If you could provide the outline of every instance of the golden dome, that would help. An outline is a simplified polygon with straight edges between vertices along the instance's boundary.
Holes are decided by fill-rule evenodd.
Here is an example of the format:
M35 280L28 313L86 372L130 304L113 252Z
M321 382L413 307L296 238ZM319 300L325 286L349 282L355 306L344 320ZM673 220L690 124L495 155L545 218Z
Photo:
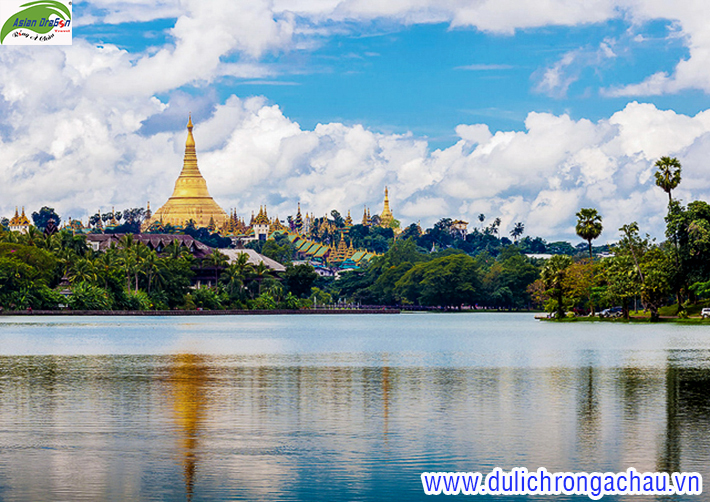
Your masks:
M195 146L195 142L192 131L193 127L190 116L187 126L188 132L186 143L183 168L175 183L174 192L167 202L153 214L152 220L175 226L185 226L191 219L197 227L208 227L211 219L217 227L221 227L228 219L226 212L213 200L208 191L207 185L198 168Z

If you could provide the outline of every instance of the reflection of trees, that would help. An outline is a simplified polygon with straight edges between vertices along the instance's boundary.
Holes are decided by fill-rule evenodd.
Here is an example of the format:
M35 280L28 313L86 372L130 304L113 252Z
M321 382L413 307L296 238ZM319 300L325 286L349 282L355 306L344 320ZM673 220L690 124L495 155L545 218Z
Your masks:
M681 449L679 415L680 387L680 378L679 369L673 366L669 363L666 369L666 431L662 449L658 464L657 471L671 473L676 472L680 472L680 455Z
M577 399L578 439L582 448L585 452L584 458L593 460L598 452L598 437L600 430L600 414L598 396L598 381L597 371L592 365L578 370Z
M207 409L207 400L205 394L205 388L207 380L207 368L202 357L192 354L181 354L173 357L171 362L169 383L171 387L175 422L177 426L177 431L180 435L180 442L186 494L188 501L192 499L194 483L198 460L197 450L199 437L203 419Z
M620 370L617 380L623 395L623 403L624 421L627 422L635 423L639 416L641 403L644 397L650 395L654 391L648 388L648 379L650 376L645 377L638 368L631 368L627 367Z

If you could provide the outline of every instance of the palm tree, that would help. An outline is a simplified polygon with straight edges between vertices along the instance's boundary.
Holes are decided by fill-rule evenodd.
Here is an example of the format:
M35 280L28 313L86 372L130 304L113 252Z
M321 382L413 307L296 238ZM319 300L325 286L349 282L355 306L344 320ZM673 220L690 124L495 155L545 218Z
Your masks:
M94 262L97 268L98 274L103 281L103 286L106 290L108 286L108 281L112 273L116 268L118 264L118 258L115 249L110 249L105 252L100 254Z
M248 262L249 256L245 253L240 253L235 262L227 266L222 275L222 279L226 281L230 295L234 295L243 290L245 282L253 274L253 266Z
M71 272L70 271L72 284L84 282L95 284L98 280L98 275L97 270L94 264L91 260L84 258L80 258L73 264Z
M214 269L215 278L215 282L214 287L217 288L218 284L218 280L220 269L224 269L228 262L228 257L223 254L217 250L214 250L211 254L207 255L202 261L202 265Z
M658 169L655 173L656 185L663 189L669 196L669 205L672 200L671 191L677 187L681 180L681 163L677 158L673 157L664 156L657 160L654 165Z
M143 260L142 265L143 272L147 278L147 293L150 294L151 290L151 286L155 275L158 271L159 267L159 260L156 252L152 250L150 251Z
M514 226L513 230L511 230L510 234L513 238L515 243L517 243L518 238L524 233L524 225L522 222L518 222L514 224Z
M256 280L258 285L258 289L257 296L261 294L261 285L263 280L267 277L271 277L272 273L271 269L266 266L264 262L260 262L253 270L253 274L254 280Z
M180 244L177 240L172 240L169 244L165 246L162 252L165 256L173 260L184 259L191 260L192 256L188 249L184 246Z
M601 234L603 228L602 223L602 218L598 213L596 209L590 208L583 208L576 214L577 220L577 224L575 228L577 235L588 242L590 258L593 258L591 241L595 239Z

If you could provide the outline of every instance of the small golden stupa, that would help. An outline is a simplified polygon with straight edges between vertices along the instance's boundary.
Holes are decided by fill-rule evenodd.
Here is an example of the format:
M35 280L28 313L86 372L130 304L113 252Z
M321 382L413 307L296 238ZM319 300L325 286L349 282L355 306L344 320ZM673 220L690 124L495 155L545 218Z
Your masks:
M382 213L380 216L380 226L382 227L389 228L394 219L393 215L389 206L388 189L389 188L385 187L384 208Z
M186 143L183 168L175 184L174 192L167 202L152 215L152 221L158 221L164 225L169 224L173 226L185 226L191 219L197 227L209 227L211 220L218 229L228 221L228 215L213 199L209 194L206 182L198 169L194 138L192 132L193 126L190 115L187 126L188 132Z

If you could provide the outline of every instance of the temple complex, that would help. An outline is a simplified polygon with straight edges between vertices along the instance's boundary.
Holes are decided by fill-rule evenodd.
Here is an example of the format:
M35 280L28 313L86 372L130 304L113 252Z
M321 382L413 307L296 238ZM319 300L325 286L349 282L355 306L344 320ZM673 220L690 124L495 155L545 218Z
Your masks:
M175 227L184 227L191 219L196 227L206 227L221 228L227 223L229 216L213 199L209 194L206 182L198 169L194 138L192 133L193 125L190 117L187 125L188 133L186 143L183 168L175 183L174 192L167 202L152 215L152 221L148 225L154 222L159 222L163 225L169 224Z

